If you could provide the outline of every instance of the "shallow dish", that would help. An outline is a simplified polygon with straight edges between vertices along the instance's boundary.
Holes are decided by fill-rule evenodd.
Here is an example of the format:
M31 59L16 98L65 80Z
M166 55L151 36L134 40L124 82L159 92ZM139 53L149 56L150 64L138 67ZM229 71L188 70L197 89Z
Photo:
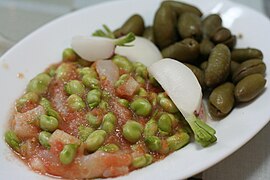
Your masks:
M24 179L49 179L49 177L40 175L32 171L21 161L17 159L5 143L2 137L7 127L11 111L12 106L17 98L21 95L30 79L43 70L50 64L60 61L62 50L70 45L71 38L76 35L89 35L95 30L105 24L114 29L118 27L131 15L135 13L140 13L144 18L147 25L152 24L154 14L161 0L138 0L134 1L130 0L120 0L89 7L64 16L42 27L28 36L16 45L0 58L0 78L1 90L0 97L1 101L0 116L0 133L1 137L0 142L0 179L15 179L19 178ZM217 131L218 142L212 146L207 148L202 148L194 143L190 144L177 152L173 153L163 160L140 170L134 171L126 176L118 177L118 179L183 179L189 177L206 169L225 158L241 147L265 126L270 119L270 112L268 108L270 105L270 92L267 84L264 92L251 103L235 108L232 113L221 121L208 121ZM186 0L186 2L195 5L203 11L204 15L212 13L220 13L222 17L224 26L229 28L235 34L242 37L238 38L237 47L255 47L261 50L264 54L264 61L268 67L266 78L269 82L270 53L268 50L268 43L270 43L270 26L269 19L257 12L249 8L229 1L193 0Z

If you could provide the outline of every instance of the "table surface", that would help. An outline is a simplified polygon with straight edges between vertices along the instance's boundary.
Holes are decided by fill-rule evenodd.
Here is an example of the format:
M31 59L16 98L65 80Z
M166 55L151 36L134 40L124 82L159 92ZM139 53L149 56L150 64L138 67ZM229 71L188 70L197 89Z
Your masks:
M107 0L0 0L0 56L13 45L27 35L42 25L60 16L76 9L106 1ZM270 123L267 124L254 138L236 152L224 160L205 171L201 175L203 180L261 180L270 179L270 143L269 139L270 135ZM233 0L233 1L244 4L253 8L265 14L266 5L264 5L262 0ZM270 6L270 0L264 0L269 2L269 8Z

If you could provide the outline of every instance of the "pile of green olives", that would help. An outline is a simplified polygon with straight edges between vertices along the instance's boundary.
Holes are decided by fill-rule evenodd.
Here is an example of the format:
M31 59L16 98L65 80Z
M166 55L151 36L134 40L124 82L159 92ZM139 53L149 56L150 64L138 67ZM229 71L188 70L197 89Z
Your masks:
M138 14L131 16L121 27L114 31L115 36L118 37L125 35L131 32L138 36L142 36L153 42L160 50L164 58L172 58L186 64L193 72L197 78L201 86L208 101L209 111L213 118L217 119L222 118L229 114L235 106L241 103L248 102L254 99L262 93L266 83L265 74L266 70L266 66L263 60L263 54L259 49L253 48L235 48L237 41L237 36L233 34L230 30L222 25L222 19L219 14L210 14L206 16L196 7L185 3L169 0L161 3L155 14L152 26L145 26L143 17Z

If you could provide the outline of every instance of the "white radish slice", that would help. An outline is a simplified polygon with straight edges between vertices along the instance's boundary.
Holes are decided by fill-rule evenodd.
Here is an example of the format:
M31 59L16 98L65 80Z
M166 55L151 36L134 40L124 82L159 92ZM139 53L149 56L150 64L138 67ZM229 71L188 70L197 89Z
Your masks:
M152 64L157 61L162 59L162 56L160 52L156 46L149 40L145 38L136 36L136 39L130 43L126 44L129 45L133 45L131 46L117 46L115 50L115 53L126 57L131 61L136 62L140 62L147 66L148 66Z
M102 60L110 58L113 54L115 47L114 40L109 38L97 37L77 36L76 36L72 38L71 46L78 55L85 60L90 61Z
M196 77L193 73L188 67L181 63L175 60L169 58L165 58L155 63L148 67L149 73L153 75L153 76L160 84L175 104L186 119L193 115L197 112L198 113L200 109L202 100L202 94L201 87Z

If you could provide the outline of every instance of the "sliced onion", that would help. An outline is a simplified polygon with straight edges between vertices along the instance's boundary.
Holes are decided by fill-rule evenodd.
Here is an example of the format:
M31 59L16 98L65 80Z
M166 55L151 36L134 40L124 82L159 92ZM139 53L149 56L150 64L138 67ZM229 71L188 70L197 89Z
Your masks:
M202 94L201 87L196 77L193 73L188 67L181 63L175 60L169 58L165 58L153 64L148 68L149 72L160 84L178 108L185 118L186 118L195 113L199 113L201 105L202 99Z
M102 60L110 58L113 54L115 47L114 40L108 38L98 37L77 36L76 36L72 38L71 46L78 55L85 60L90 61Z
M119 78L119 68L110 60L99 60L98 62L97 60L96 67L97 73L98 73L100 78L105 78L113 85Z
M134 45L129 47L121 46L117 46L115 50L115 53L126 57L130 60L136 62L140 62L147 66L151 65L152 64L157 61L162 59L162 56L160 52L156 46L150 41L148 39L136 36L136 39L132 42L127 45Z

